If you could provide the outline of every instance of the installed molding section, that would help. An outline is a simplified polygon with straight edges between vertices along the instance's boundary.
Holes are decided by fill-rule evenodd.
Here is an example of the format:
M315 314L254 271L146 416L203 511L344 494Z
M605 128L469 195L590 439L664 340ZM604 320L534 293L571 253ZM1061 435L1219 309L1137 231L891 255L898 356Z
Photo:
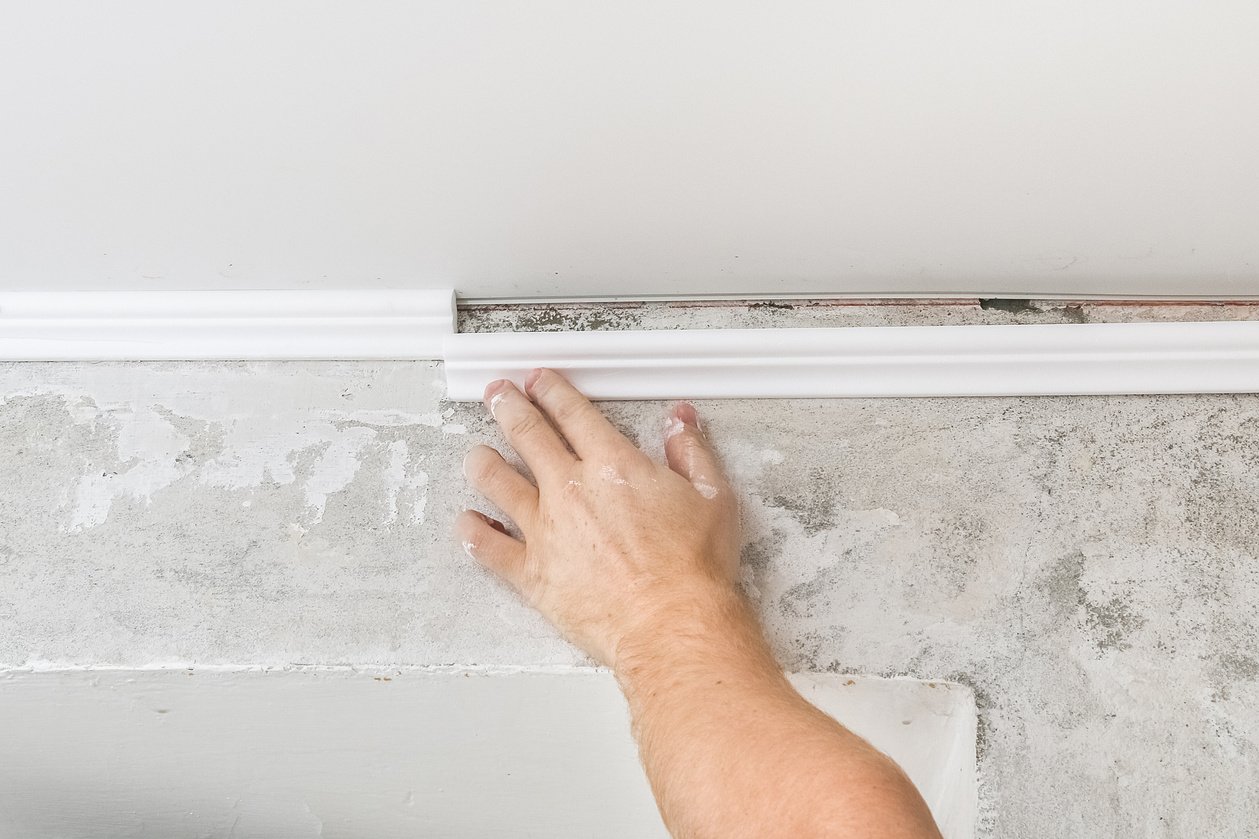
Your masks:
M161 292L0 292L0 360L252 360L429 359L440 358L442 339L452 333L456 322L453 290L276 290Z
M529 370L544 365L565 372L582 390L597 399L752 398L899 396L981 396L1259 392L1259 322L747 329L457 334L453 290L369 290L354 291L0 292L0 360L445 360L449 399L479 400L487 383L503 377L522 383Z
M582 391L597 399L646 399L973 396L1209 393L1259 392L1259 322L1203 322L1187 323L964 326L458 334L444 340L448 399L479 400L487 383L503 377L521 383L531 368L543 366L562 370Z

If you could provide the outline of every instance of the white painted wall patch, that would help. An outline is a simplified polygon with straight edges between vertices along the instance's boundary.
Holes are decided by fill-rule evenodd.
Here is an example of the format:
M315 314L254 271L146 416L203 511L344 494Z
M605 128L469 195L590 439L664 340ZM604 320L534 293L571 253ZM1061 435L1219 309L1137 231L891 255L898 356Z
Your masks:
M154 835L169 839L232 835L248 839L339 837L486 837L545 836L557 839L666 837L629 732L626 708L612 675L603 671L300 668L279 670L218 668L15 670L0 672L0 743L20 760L0 761L0 835L37 839L98 839L103 836ZM918 785L948 839L973 839L977 806L974 697L962 684L796 673L791 680L806 698L894 757Z

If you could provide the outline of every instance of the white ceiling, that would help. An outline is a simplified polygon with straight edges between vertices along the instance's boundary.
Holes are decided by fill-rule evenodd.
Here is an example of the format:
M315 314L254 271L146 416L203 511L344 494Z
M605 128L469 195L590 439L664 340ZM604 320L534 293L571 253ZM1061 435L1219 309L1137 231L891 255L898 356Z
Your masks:
M212 1L6 3L0 30L0 289L454 287L467 297L833 293L1259 295L1259 5L1249 0L1003 0L823 2L485 0L342 3L329 0Z

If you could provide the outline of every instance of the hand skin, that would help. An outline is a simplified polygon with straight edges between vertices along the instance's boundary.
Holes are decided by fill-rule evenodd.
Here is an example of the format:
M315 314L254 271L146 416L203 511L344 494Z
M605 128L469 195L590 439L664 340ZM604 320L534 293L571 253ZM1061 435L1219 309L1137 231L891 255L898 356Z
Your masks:
M477 446L468 453L463 469L473 486L507 514L524 536L516 540L501 523L469 509L456 519L456 533L469 554L508 582L568 638L613 671L627 699L642 760L666 826L679 839L799 837L847 837L851 839L937 839L940 835L921 796L895 763L803 699L781 673L737 581L741 541L735 496L689 404L677 404L665 424L667 467L654 462L614 428L601 413L557 372L535 369L522 392L507 380L492 382L485 392L486 406L535 478L532 483L488 446Z

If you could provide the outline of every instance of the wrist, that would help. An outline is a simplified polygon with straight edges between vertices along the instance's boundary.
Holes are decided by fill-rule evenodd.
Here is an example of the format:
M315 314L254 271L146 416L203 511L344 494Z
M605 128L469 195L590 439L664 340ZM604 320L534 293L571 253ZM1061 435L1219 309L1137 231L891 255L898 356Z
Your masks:
M781 677L751 604L733 583L705 581L700 583L672 585L668 592L655 599L651 608L644 610L632 628L624 634L617 645L612 668L623 690L632 701L632 694L651 690L664 679L672 680L693 675L718 678L724 673L733 678Z

